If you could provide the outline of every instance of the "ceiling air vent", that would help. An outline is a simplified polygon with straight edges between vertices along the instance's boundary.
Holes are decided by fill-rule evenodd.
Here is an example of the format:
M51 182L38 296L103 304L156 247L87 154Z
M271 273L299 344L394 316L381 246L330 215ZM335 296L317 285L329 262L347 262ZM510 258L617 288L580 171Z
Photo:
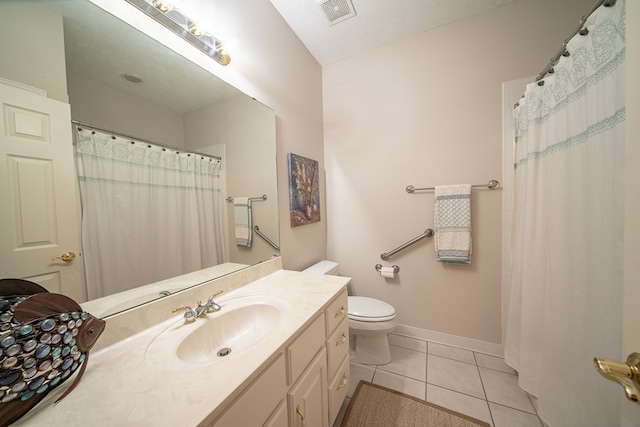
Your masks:
M352 4L350 0L327 0L325 1L321 0L319 3L326 16L328 20L330 25L334 25L340 22L342 22L355 16L356 14Z

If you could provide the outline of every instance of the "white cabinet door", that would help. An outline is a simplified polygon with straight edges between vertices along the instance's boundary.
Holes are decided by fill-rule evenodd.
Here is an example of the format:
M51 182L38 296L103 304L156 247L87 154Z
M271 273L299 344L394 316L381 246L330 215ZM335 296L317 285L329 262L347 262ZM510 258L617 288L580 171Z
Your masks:
M290 390L288 394L289 414L290 425L293 427L328 427L327 382L327 371L326 352L324 347L316 356L296 383Z
M64 294L79 302L85 301L86 292L82 283L82 269L78 220L77 185L73 154L70 106L27 89L0 80L0 201L0 278L23 278L39 283L50 291ZM51 259L72 251L76 260Z

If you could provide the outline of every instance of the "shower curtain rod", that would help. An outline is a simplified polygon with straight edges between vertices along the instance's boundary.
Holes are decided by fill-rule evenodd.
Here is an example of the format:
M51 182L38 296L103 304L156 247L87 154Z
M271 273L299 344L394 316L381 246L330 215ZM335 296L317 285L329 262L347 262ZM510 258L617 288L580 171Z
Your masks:
M535 81L539 81L545 77L548 73L553 73L553 68L558 62L561 56L565 55L567 45L570 40L583 29L585 23L590 15L594 12L601 6L610 7L615 5L616 0L598 0L595 5L591 8L589 12L580 19L580 23L578 28L570 34L572 35L564 41L562 47L550 60L546 67L542 71L536 78Z
M75 120L71 120L72 124L82 127L89 128L89 129L104 132L116 136L127 139L131 139L142 142L155 145L160 147L174 151L178 153L182 152L186 153L190 153L209 158L214 158L220 161L223 159L220 157L191 150L179 148L165 144L163 144L148 140L129 135L124 134L107 129L102 128Z

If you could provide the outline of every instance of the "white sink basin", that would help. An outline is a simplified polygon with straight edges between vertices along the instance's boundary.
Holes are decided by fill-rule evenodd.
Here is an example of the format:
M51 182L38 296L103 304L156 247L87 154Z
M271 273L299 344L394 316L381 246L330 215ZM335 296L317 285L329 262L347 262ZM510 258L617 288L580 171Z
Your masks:
M193 368L199 365L233 360L238 355L258 344L276 329L283 318L283 313L287 308L287 301L281 298L268 295L255 295L228 299L219 303L223 308L218 312L209 314L204 318L199 318L193 323L185 325L182 317L162 332L151 342L146 351L146 361L158 368L168 370L176 370Z

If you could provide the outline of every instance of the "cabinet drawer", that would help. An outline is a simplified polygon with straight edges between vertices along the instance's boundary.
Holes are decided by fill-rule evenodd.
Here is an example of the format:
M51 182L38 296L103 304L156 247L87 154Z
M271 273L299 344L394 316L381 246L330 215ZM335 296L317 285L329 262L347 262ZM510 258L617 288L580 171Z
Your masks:
M330 378L334 375L340 364L348 353L349 347L349 337L348 322L345 317L331 336L327 340L328 370Z
M350 369L349 358L345 357L338 369L329 386L329 417L330 425L332 425L340 410L349 388L350 376Z
M313 321L313 323L287 348L288 368L288 385L293 384L309 364L320 348L323 347L325 340L325 329L324 312Z
M331 334L336 327L343 319L347 318L348 310L348 300L347 291L345 288L334 300L330 305L325 311L326 316L326 325L327 335Z
M222 416L212 425L216 427L257 426L263 425L284 397L286 392L285 377L285 362L284 358L281 354L254 382L247 387L246 391L235 401L230 406Z

